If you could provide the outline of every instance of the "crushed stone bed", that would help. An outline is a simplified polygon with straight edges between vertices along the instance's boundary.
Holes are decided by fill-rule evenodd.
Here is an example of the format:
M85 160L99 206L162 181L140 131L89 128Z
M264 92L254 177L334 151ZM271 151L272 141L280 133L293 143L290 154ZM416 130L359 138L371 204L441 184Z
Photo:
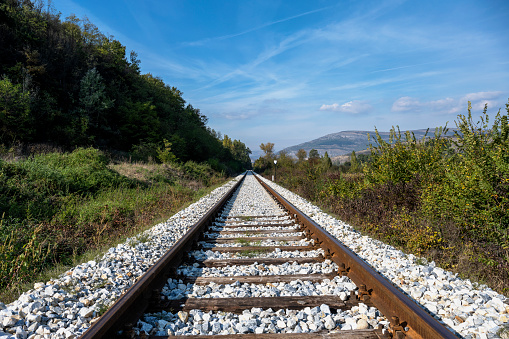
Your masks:
M413 255L405 253L381 242L362 235L351 226L323 212L316 206L286 189L263 178L261 179L291 203L310 217L318 224L342 242L382 274L450 328L456 331L465 338L499 338L502 332L509 337L509 299L484 285L479 286L437 266L432 262L421 265L424 260Z
M36 283L33 289L22 294L19 299L7 305L0 303L0 338L76 338L84 333L101 311L114 303L118 298L195 224L242 176L238 176L174 215L165 222L158 224L135 237L127 239L125 243L112 247L99 259L80 264L52 281Z
M304 333L325 330L333 331L374 328L388 325L388 321L375 309L362 304L349 310L331 310L327 303L313 308L308 307L298 311L282 309L278 310L255 308L243 311L241 315L230 312L205 312L196 310L167 313L162 312L145 314L134 329L136 334L146 333L152 335L206 335L260 333ZM336 276L332 279L325 279L319 283L297 280L286 283L277 283L255 284L235 282L231 284L210 283L206 285L186 284L181 280L169 279L161 294L169 299L179 300L186 297L193 298L237 298L260 297L297 296L307 297L311 296L338 297L344 301L358 288L349 278ZM279 265L266 264L234 265L218 267L202 267L197 263L180 265L176 272L179 277L200 277L267 276L303 275L307 276L332 273L339 268L330 259L314 263L303 263L289 262ZM253 175L247 175L243 185L228 203L222 215L222 219L232 220L231 216L244 215L277 215L282 213L281 207L277 204L256 180ZM240 258L232 253L219 253L207 249L211 247L242 247L245 243L214 244L212 239L211 242L198 242L203 249L190 252L191 256L198 259ZM283 251L276 247L273 251L254 253L253 258L269 257L273 258L316 257L323 255L323 250L299 251ZM256 246L293 246L312 245L313 241L303 239L299 241L290 241L264 240L256 242ZM251 229L265 229L264 227L254 228L255 223L249 222ZM258 225L267 224L257 220ZM287 225L280 229L289 229Z
M52 281L36 283L33 289L22 294L19 299L8 305L0 303L0 338L78 338L95 320L102 310L112 304L123 293L152 265L187 232L189 228L242 177L239 176L165 221L111 249L99 259L78 265ZM424 259L407 254L381 242L362 235L347 224L334 218L299 196L263 178L268 184L409 295L440 320L465 338L499 338L501 333L509 333L509 299L486 287L474 284L436 266L434 262L422 264ZM309 332L324 329L334 331L342 329L371 328L380 325L388 326L388 321L375 309L362 304L347 311L332 312L327 305L296 311L252 308L240 314L221 312L163 312L147 315L138 324L139 330L157 334L205 334ZM282 296L307 295L348 295L353 288L343 276L330 280L331 284L306 282L276 283L271 285L241 284L220 285L210 284L201 286L185 284L177 280L168 281L168 297L186 296L196 298L213 298L264 295ZM243 228L235 229L249 231L255 225L263 225L268 220L249 218L252 214L270 216L277 215L280 223L288 223L289 217L280 211L276 203L262 207L248 202L249 195L264 198L267 193L262 189L253 188L250 192L238 193L215 225L219 230L226 226L245 224ZM310 251L277 251L256 253L256 257L279 258L316 257L324 254L321 249ZM251 254L237 253L223 253L204 249L191 252L196 259L250 258ZM288 229L287 226L270 226L262 229ZM240 215L245 217L227 218Z

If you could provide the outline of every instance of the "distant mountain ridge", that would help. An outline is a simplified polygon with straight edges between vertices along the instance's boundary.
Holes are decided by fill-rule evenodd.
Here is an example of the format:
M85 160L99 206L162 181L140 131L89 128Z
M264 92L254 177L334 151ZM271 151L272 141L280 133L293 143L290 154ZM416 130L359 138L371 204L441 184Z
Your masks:
M308 154L311 149L316 149L320 155L324 155L326 151L330 157L334 157L347 154L353 151L359 151L366 150L369 146L369 144L374 142L375 131L341 131L343 132L332 133L316 139L293 146L288 147L282 150L294 156L299 149L304 149ZM417 139L422 139L426 133L426 129L420 129L416 130L411 130ZM382 139L388 142L390 138L390 132L378 132ZM428 136L434 136L434 129L429 129ZM368 133L371 137L371 140L368 140ZM404 129L400 133L405 134Z

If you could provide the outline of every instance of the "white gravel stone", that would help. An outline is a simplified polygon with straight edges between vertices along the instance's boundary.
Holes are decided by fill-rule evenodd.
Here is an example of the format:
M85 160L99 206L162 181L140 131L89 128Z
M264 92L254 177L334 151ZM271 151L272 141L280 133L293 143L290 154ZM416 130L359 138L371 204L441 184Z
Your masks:
M497 332L503 330L500 318L507 320L509 309L509 300L504 296L497 293L486 286L474 284L467 280L460 279L457 275L436 266L434 262L427 263L424 259L409 255L381 242L362 235L347 224L323 212L316 206L295 194L266 179L262 179L295 206L309 216L318 224L334 236L367 262L376 270L382 274L442 321L449 319L446 324L461 335L467 338L475 338L485 335L490 338L499 338ZM456 317L463 319L462 323ZM342 329L349 327L345 325Z
M177 314L164 311L159 313L145 314L143 319L138 322L138 326L134 329L136 334L142 333L144 327L159 331L163 330L159 324L165 324L165 328L173 328L176 335L188 335L194 333L198 329L198 333L209 335L225 334L268 333L307 333L324 329L334 329L345 325L344 319L347 319L351 329L357 327L356 319L360 319L357 310L340 311L336 314L320 314L329 307L323 304L322 306L303 310L278 310L253 308L249 310L244 310L242 314L237 314L226 312L203 312L199 310L190 310L188 322L183 322ZM204 316L208 316L209 320L205 321ZM203 324L208 324L205 329Z
M224 324L224 320L231 322L231 326L220 331L218 327L207 327L207 331L201 327L204 315L198 310L191 311L187 323L174 322L180 329L175 334L193 334L198 330L202 334L267 333L304 333L340 327L346 317L357 320L367 316L368 307L363 304L339 315L332 312L327 304L312 308L308 307L300 311L286 310L256 309L246 310L240 315L222 312L214 313L204 313L212 317L211 323L217 322ZM168 299L195 298L261 297L331 295L336 295L345 300L356 287L348 277L335 276L331 281L327 279L319 283L298 280L287 283L247 284L236 281L231 284L220 285L213 283L203 286L183 284L181 280L169 279L161 294ZM177 269L177 274L188 276L227 276L305 274L327 273L337 270L337 265L328 259L321 262L299 264L290 260L286 263L280 265L258 264L209 268L194 264L184 264ZM257 215L279 215L283 213L252 176L248 176L240 190L228 204L221 218L225 221L228 216L243 213L248 216ZM286 258L299 257L316 257L323 256L323 250L286 252L277 248L272 252L260 253L260 257ZM198 260L236 258L238 254L214 252L205 249L192 252L191 257ZM145 322L153 321L154 317L175 321L175 317L163 312L158 314L145 314ZM375 308L371 308L368 319L376 326L384 319ZM241 222L246 225L260 225L264 223L258 218L249 218L252 220ZM216 231L220 231L224 223L215 222ZM251 209L244 209L247 204ZM228 221L235 220L228 217ZM284 220L289 220L285 215ZM155 322L150 323L155 326Z

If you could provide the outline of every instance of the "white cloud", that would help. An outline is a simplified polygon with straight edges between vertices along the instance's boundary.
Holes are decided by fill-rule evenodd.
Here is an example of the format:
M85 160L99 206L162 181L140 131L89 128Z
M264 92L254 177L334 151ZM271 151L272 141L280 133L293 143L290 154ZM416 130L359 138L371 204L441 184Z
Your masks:
M472 110L480 110L484 109L485 104L487 104L489 108L495 108L497 109L504 106L500 99L503 92L499 91L492 91L488 92L483 92L471 93L467 94L459 100L459 105L463 106L463 110L466 110L467 104L469 100L472 105Z
M469 100L471 102L473 110L482 110L487 103L489 108L496 109L503 106L503 103L501 99L504 92L498 91L493 91L491 92L483 92L469 93L458 99L454 99L449 97L432 101L421 101L417 98L407 96L397 99L393 104L391 110L393 112L418 112L424 109L438 113L458 114L466 111L468 102Z
M418 99L407 96L397 99L393 104L391 110L394 112L419 111L420 109L423 105Z
M285 102L279 99L274 98L270 98L262 101L256 102L247 103L242 105L240 102L228 105L226 111L219 114L220 117L229 120L245 120L254 118L267 117L272 117L284 115L288 111L285 105Z
M327 105L323 104L320 108L320 110L325 111L332 111L344 113L355 114L365 113L371 111L373 107L365 101L353 100L355 101L350 101L341 105L335 103L331 105Z

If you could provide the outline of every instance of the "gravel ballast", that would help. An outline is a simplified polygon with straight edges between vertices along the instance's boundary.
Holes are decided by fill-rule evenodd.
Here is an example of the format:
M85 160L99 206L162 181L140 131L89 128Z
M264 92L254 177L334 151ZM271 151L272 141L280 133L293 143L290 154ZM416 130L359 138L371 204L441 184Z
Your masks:
M78 338L97 317L123 293L180 238L238 180L240 176L173 216L167 221L109 250L102 258L79 265L52 281L36 283L33 290L23 293L19 299L8 305L0 304L0 338ZM326 214L317 207L289 191L269 181L265 181L298 208L351 249L445 324L466 338L499 338L509 333L509 302L507 298L484 286L478 286L436 266L433 262L422 265L422 259L404 253L379 241L363 236L349 225ZM347 311L334 313L325 305L298 311L288 310L256 309L246 310L241 314L193 311L147 315L138 325L139 330L157 334L205 334L307 332L323 329L332 330L371 328L388 323L377 310L362 304ZM170 278L165 291L168 298L177 299L181 297L212 298L266 295L278 296L313 295L336 295L342 297L354 288L347 277L338 277L321 283L298 282L267 285L241 284L195 286ZM237 192L235 202L230 203L217 227L228 225L228 214L249 216L253 214L271 216L279 212L281 224L289 220L275 203L258 209L250 200L254 197L264 200L267 194L261 187L245 193ZM306 252L288 251L261 253L256 257L286 258L299 257L316 257L324 252L320 250ZM203 249L190 253L197 259L220 259L250 257L239 253L221 253ZM246 225L252 225L253 221L245 221ZM261 225L264 221L255 221Z
M436 266L434 262L421 264L424 260L413 255L408 255L403 252L381 242L362 235L347 224L321 211L321 209L295 194L268 180L261 178L269 185L291 203L310 217L318 224L346 245L378 271L415 300L434 316L465 338L497 338L502 337L509 338L509 300L504 296L483 285L479 286L465 279L461 279L455 274Z
M200 310L149 313L145 314L134 329L136 334L165 335L208 335L280 333L303 333L323 330L334 331L375 328L388 325L388 321L377 310L362 303L347 310L333 310L325 303L315 307L307 307L300 310L250 308L239 314L229 312L204 312ZM297 279L287 283L276 283L254 284L235 282L228 284L210 283L206 285L185 284L182 280L168 279L162 293L162 298L172 299L197 298L239 298L262 297L303 297L320 296L329 301L335 296L344 302L358 287L347 277L335 276L331 279L324 278L319 284ZM253 175L248 175L240 189L228 203L220 218L222 226L231 225L233 220L250 230L268 229L262 225L275 222L271 219L258 218L258 216L281 216L285 213L256 180ZM290 260L286 263L275 265L269 264L231 265L219 267L203 267L196 263L183 264L175 271L179 277L236 277L255 276L262 277L294 275L302 276L328 274L338 270L337 265L328 259L320 262L298 264ZM312 241L304 240L298 241L261 240L256 242L255 246L276 246L273 251L266 253L255 253L253 257L266 257L281 258L304 257L311 251L315 258L324 252L320 250L283 252L278 246L297 246L310 245ZM253 246L244 241L225 244L216 244L212 242L199 242L203 250L191 252L191 257L212 258L222 258L207 248L218 247L232 247ZM288 217L277 217L282 222L289 223ZM227 252L221 257L239 258ZM232 216L247 216L244 218L232 218ZM287 225L281 229L288 229Z

